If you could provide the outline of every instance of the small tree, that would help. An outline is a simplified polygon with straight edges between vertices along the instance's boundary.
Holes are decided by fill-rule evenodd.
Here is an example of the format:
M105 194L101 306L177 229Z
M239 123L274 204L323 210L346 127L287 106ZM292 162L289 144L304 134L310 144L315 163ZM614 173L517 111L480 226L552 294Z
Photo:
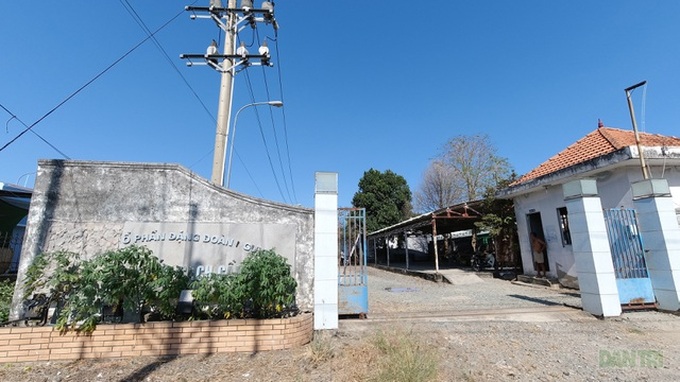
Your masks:
M479 199L489 187L495 188L500 181L508 177L511 172L511 167L506 159L498 156L497 151L487 135L478 134L473 136L460 135L451 139L444 144L441 152L428 169L418 192L417 200L419 204L419 208L426 207L434 209L446 207L450 205Z
M514 206L511 200L499 199L495 197L497 191L504 188L517 177L513 171L510 177L499 182L496 188L488 188L485 193L484 204L484 214L480 221L474 224L480 229L488 231L490 236L493 240L494 247L494 251L496 255L496 264L500 266L510 263L517 266L515 257L516 245L516 232L517 228L514 210Z
M457 181L453 173L443 161L439 160L433 160L424 173L422 182L419 190L415 192L414 197L416 210L422 213L436 210L456 204L462 201L463 191L456 186Z

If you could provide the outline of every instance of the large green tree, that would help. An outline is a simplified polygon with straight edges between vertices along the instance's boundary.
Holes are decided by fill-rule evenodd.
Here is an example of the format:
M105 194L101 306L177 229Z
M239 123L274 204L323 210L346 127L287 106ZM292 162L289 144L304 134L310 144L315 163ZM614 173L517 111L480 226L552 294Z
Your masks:
M353 197L352 204L355 207L362 207L366 209L367 221L366 223L368 232L372 232L397 223L411 217L412 212L411 201L411 191L405 179L401 176L389 170L381 172L372 168L364 173L358 184L358 190Z

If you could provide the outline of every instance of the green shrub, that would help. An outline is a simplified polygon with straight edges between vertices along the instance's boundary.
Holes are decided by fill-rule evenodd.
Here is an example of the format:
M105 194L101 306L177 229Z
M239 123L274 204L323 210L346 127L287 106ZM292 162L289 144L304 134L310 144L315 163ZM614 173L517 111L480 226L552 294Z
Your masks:
M242 264L239 275L239 280L242 284L244 297L247 299L244 304L245 315L260 318L280 317L290 313L294 313L296 309L295 302L296 281L290 274L290 267L282 256L276 254L274 250L258 250L246 257Z
M196 313L198 317L217 318L223 318L242 317L243 313L243 301L241 287L238 280L238 274L210 274L195 280L192 284L193 291L192 295L196 302Z
M96 271L97 282L100 288L100 295L104 304L114 307L122 303L123 310L136 313L138 323L142 321L145 310L157 313L162 318L171 318L174 313L177 299L181 291L187 288L189 280L182 268L165 265L146 247L131 246L114 251L107 252L93 260Z
M282 317L296 313L295 294L297 284L295 280L290 274L290 267L284 258L271 250L258 250L249 255L243 262L239 273L224 275L208 275L197 280L192 284L193 296L196 302L197 314L213 318L221 317L228 318L245 318L249 317L262 318Z
M28 270L25 281L26 287L25 299L29 299L36 292L44 292L50 297L50 301L56 302L59 309L56 326L59 330L77 329L88 332L94 330L101 317L102 308L107 305L115 308L121 305L123 309L136 314L137 322L142 321L142 315L145 308L157 313L162 318L172 318L180 291L187 288L189 280L181 268L165 265L145 247L133 246L107 252L89 261L84 261L75 253L61 251L38 256Z
M7 322L9 319L9 313L12 301L14 290L15 283L12 281L6 279L1 281L0 282L0 323Z
M34 293L45 293L50 297L50 301L56 302L59 309L55 327L63 331L73 327L86 331L92 331L96 327L97 315L100 311L101 303L99 298L97 278L91 263L80 259L78 254L65 251L59 251L54 253L42 254L37 257L27 271L24 299L30 299Z
M141 322L145 312L150 312L162 319L174 319L177 301L181 291L189 287L189 279L182 268L165 265L145 247L131 246L99 255L91 260L82 260L78 254L64 251L42 254L36 258L27 271L25 280L26 290L24 298L29 300L35 292L47 294L58 307L56 326L59 330L75 329L88 332L94 330L101 317L103 307L108 306L113 308L122 307L125 311L134 313L137 322ZM259 250L249 255L243 262L240 273L225 275L210 275L194 281L192 285L197 317L218 318L267 318L288 316L296 313L295 296L297 284L285 259L271 250Z

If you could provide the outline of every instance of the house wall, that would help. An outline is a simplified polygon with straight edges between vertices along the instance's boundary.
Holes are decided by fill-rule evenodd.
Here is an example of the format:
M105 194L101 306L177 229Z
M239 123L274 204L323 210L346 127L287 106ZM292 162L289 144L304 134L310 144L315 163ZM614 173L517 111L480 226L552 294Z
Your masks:
M571 245L563 245L557 208L565 206L561 186L553 186L540 191L520 196L514 199L515 212L517 220L518 234L524 271L525 274L535 274L529 239L529 232L527 216L533 213L540 213L544 237L547 247L549 275L561 279L570 280L576 277L576 273Z
M577 275L574 265L574 259L571 245L563 245L561 235L557 209L565 206L561 185L545 187L537 191L515 197L514 202L522 260L525 274L535 274L529 240L529 231L527 219L527 214L540 212L547 247L549 270L549 275L570 286L576 286L576 279ZM625 167L607 171L597 177L597 186L603 209L616 208L633 208L631 183L642 179L641 170L636 167ZM659 178L663 170L664 177L668 180L680 225L680 169L676 167L663 169L657 166L651 166L651 175Z

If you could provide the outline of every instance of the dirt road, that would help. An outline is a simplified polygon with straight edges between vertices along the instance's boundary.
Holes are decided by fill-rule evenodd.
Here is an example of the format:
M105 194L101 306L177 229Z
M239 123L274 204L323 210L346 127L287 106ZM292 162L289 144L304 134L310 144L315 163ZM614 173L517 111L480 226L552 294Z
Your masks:
M255 354L222 354L161 359L150 357L110 360L0 365L0 381L316 381L340 381L391 380L382 372L408 364L409 357L423 364L431 362L437 374L430 380L441 381L598 381L607 380L630 381L672 381L680 379L680 316L655 312L633 312L614 319L599 320L579 310L565 306L579 304L578 297L572 293L560 293L551 289L529 287L489 278L480 279L473 274L465 274L453 284L439 284L417 278L371 269L369 275L369 314L366 320L342 320L338 332L319 336L313 343L303 348ZM391 340L406 348L395 361L384 349Z

